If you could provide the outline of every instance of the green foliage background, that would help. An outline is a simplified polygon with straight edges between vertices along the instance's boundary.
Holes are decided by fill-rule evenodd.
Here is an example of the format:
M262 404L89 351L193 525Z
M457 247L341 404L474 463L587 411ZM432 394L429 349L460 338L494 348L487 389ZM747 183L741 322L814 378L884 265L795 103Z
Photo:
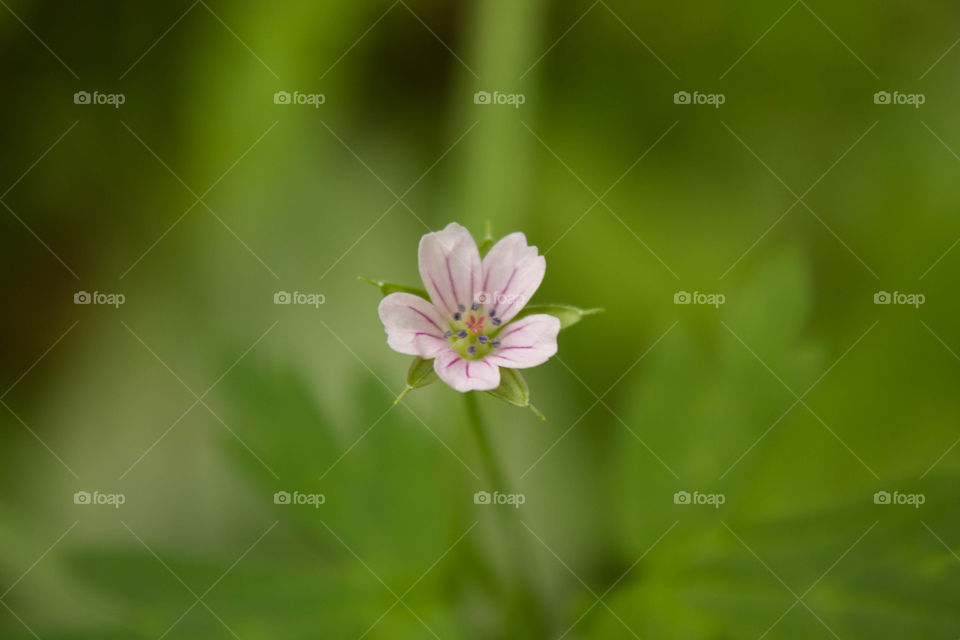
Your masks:
M4 312L0 466L0 634L4 638L560 638L956 638L960 633L960 451L957 442L960 327L956 321L960 187L958 9L953 3L771 3L485 2L63 3L6 0L0 11L3 144L0 172ZM501 235L520 229L547 254L547 276L535 300L607 309L561 334L559 356L526 376L546 421L483 395L479 406L510 484L527 499L521 508L474 505L473 492L491 489L459 395L437 383L394 405L409 359L389 351L375 310L380 295L357 275L417 285L416 246L420 235L454 221ZM124 293L122 308L73 305L78 290ZM323 293L321 308L273 305L277 290ZM73 492L123 492L123 507L74 505ZM479 90L525 94L521 108L473 104ZM125 94L121 108L73 104L80 90ZM321 508L273 504L280 490L325 494ZM680 290L725 294L721 308L672 303ZM279 90L325 94L322 107L273 104ZM873 304L880 290L925 294L923 307ZM673 103L680 90L725 94L721 108ZM673 504L676 491L724 494L721 507ZM876 491L924 494L921 507L873 504ZM925 94L923 107L873 104L881 91Z

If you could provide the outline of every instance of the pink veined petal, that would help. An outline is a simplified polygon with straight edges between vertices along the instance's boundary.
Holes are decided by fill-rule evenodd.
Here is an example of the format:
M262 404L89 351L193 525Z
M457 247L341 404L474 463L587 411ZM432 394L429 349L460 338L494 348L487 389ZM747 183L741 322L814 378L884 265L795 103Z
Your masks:
M473 390L490 390L498 387L500 383L500 369L486 358L482 360L464 360L454 349L447 349L438 353L434 362L434 368L439 378L457 391L462 392Z
M557 338L560 328L560 320L552 315L544 314L534 314L522 318L504 327L497 337L500 341L500 346L484 358L495 364L508 368L519 369L532 367L543 363L557 352Z
M511 319L527 304L542 282L545 272L545 257L538 255L537 246L528 246L524 233L516 232L504 237L492 247L483 260L483 279L480 290L487 295L487 308L495 311L497 317L505 323Z
M469 307L479 286L482 270L477 245L467 229L456 223L451 223L442 231L430 233L423 236L419 245L419 265L420 275L434 305L449 317L458 311L458 305Z
M400 353L419 356L428 359L433 358L439 350L448 347L448 343L442 336L445 330L446 322L441 314L430 302L412 294L399 292L390 294L382 299L378 308L378 312L388 337L387 341L389 346Z

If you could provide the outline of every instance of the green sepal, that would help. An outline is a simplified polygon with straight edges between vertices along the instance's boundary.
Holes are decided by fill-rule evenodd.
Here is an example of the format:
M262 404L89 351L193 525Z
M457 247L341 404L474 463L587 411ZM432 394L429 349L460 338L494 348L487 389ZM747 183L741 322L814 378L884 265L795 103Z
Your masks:
M561 330L569 327L580 321L583 317L603 312L602 308L581 309L573 306L560 304L544 304L542 305L530 305L523 308L514 318L514 320L527 316L535 314L548 314L557 317L561 323Z
M492 236L491 225L489 221L487 221L485 235L478 247L479 253L482 259L487 254L494 244L494 240Z
M430 299L426 291L420 288L412 287L395 283L386 282L373 280L359 275L358 279L373 285L379 288L383 296L398 292L403 292L418 296L429 301Z
M413 359L408 370L406 381L406 388L397 398L394 404L399 403L406 394L411 390L427 386L435 382L438 378L433 367L433 360L424 360L418 356Z
M495 389L485 392L496 398L515 406L528 408L541 419L545 421L545 416L530 403L530 395L529 388L525 380L517 370L505 368L500 368L501 381L499 386Z

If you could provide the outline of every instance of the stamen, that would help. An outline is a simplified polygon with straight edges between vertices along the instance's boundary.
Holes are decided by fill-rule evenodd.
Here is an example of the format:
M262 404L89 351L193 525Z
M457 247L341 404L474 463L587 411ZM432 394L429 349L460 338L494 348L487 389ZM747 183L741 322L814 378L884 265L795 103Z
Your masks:
M499 339L495 339L491 341L491 345L495 348L499 348L501 343Z
M453 332L448 330L443 335L444 338L446 339L450 338L453 334Z
M471 306L471 310L475 311L479 309L479 305L477 302L473 302Z
M468 334L466 330L462 329L463 330L458 331L457 336L462 339L462 338L466 338Z
M489 339L486 335L479 335L478 337L478 341L482 344L486 344L487 343Z
M500 318L492 317L492 322L495 326L499 326L501 324L501 320Z
M455 312L453 315L454 320L456 321L460 321L462 317L462 314L459 312Z
M466 311L464 305L460 304L458 304L458 308L460 312Z
M470 346L468 349L468 353L471 355L475 355L477 350L476 346Z

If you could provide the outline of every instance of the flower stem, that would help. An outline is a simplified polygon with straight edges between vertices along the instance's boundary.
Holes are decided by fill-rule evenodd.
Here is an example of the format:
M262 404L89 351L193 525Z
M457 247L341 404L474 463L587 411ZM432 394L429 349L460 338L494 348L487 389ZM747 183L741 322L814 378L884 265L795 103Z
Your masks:
M504 477L493 453L480 413L476 393L468 391L465 395L468 419L475 436L490 480L493 484L495 489L503 493L509 493Z
M519 528L522 523L514 507L498 508L497 519L500 523L504 546L508 548L514 570L516 582L508 592L505 614L511 627L523 637L546 637L550 631L548 616L538 595L536 581L530 572L528 561L529 555L523 551L524 543L524 532ZM491 485L490 489L504 493L511 493L510 489L494 454L482 420L477 399L478 392L466 392L465 397L468 420L475 435Z

